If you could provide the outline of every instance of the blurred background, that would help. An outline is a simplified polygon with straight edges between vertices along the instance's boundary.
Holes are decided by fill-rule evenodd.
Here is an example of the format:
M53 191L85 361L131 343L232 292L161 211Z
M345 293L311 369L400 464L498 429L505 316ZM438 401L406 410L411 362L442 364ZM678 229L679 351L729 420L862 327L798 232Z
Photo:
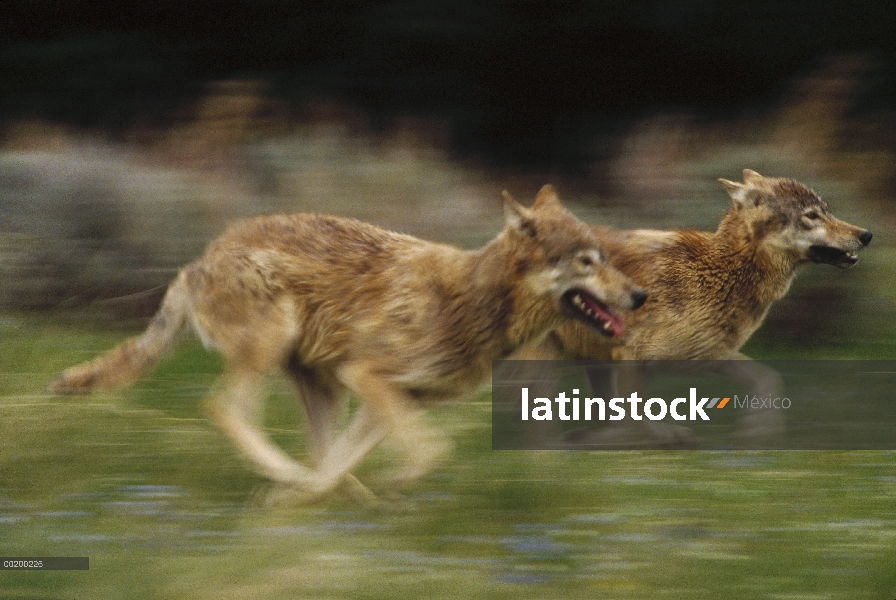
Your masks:
M896 349L894 246L896 183L896 12L889 2L656 0L546 3L498 0L310 3L287 0L124 3L99 0L3 0L0 17L0 555L91 555L90 574L0 574L0 591L10 597L240 597L431 597L782 598L892 598L896 587L895 459L891 453L495 453L490 450L489 397L441 410L433 418L458 441L453 461L411 495L415 509L384 516L338 502L277 512L249 508L260 482L200 416L198 406L221 366L193 343L128 393L97 398L58 400L41 391L62 368L91 357L144 326L172 276L235 218L274 212L316 211L351 216L429 239L475 248L501 228L501 189L527 202L544 183L554 183L573 212L585 220L623 227L715 227L730 203L717 178L740 180L743 167L800 180L818 191L839 217L874 231L874 241L849 272L822 265L808 267L744 350L754 358L892 358ZM275 382L266 423L279 442L301 457L303 427L287 386ZM371 472L390 462L385 450L372 459Z
M0 265L2 306L31 310L84 308L114 316L150 315L161 293L139 294L163 284L227 224L238 217L280 211L321 211L355 216L413 234L472 246L489 239L500 225L499 193L504 187L527 199L544 183L554 183L582 218L623 226L714 228L728 203L717 177L739 180L745 166L769 175L794 177L816 188L840 216L876 231L866 263L889 254L896 140L896 14L887 3L867 3L861 10L841 1L728 3L700 0L541 4L484 0L471 7L448 1L307 3L271 0L121 6L114 2L7 2L0 8ZM832 337L879 335L882 315L891 313L880 287L892 277L863 264L854 274L812 269L825 290L819 296L799 288L787 305L795 310L774 322L780 343L822 344ZM864 340L866 358L890 352L885 339Z

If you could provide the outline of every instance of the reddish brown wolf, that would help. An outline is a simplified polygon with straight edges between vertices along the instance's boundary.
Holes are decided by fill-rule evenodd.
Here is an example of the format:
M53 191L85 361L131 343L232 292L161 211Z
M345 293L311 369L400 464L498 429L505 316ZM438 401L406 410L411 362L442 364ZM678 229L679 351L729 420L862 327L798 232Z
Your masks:
M604 253L592 230L565 211L552 187L544 187L529 210L505 194L505 228L497 238L479 250L467 251L390 232L351 219L307 214L262 217L237 223L176 277L145 334L125 342L94 361L68 369L50 388L61 394L122 387L134 381L172 347L184 329L193 329L205 345L222 353L227 365L219 391L206 402L207 413L263 475L312 499L337 488L360 497L369 493L349 472L388 434L408 461L398 478L410 481L428 472L449 447L440 434L425 424L419 409L422 404L470 395L488 379L492 361L509 355L522 344L536 343L571 317L609 337L623 333L621 311L639 308L647 294L606 262ZM263 380L273 372L284 371L294 382L308 414L312 469L299 464L270 441L259 425ZM348 393L363 400L358 413L345 430L337 435L336 424Z
M720 359L743 358L738 351L762 323L771 304L785 295L798 269L811 263L825 263L844 268L857 263L856 252L872 240L872 232L838 220L815 192L791 179L767 178L747 168L743 184L721 179L733 202L716 231L615 230L598 226L592 226L607 252L609 262L647 290L651 296L642 309L628 317L627 333L615 344L571 322L563 326L551 337L564 354L578 358L621 359Z
M733 202L715 232L687 230L618 230L597 226L592 227L608 254L608 261L651 294L641 309L629 316L625 335L613 340L598 335L572 321L562 326L537 347L524 349L518 356L544 358L562 356L575 359L634 360L746 359L740 349L763 321L772 303L785 295L799 269L811 263L823 263L845 268L857 263L857 251L871 242L872 232L839 220L815 192L792 179L768 178L746 168L743 184L721 179ZM752 388L756 394L773 394L778 384L778 375L754 361L726 362L726 374ZM644 428L655 427L649 435L667 444L688 440L687 429L640 424L634 439L643 438ZM607 390L607 381L592 381L594 386ZM606 440L610 443L621 443L625 435Z

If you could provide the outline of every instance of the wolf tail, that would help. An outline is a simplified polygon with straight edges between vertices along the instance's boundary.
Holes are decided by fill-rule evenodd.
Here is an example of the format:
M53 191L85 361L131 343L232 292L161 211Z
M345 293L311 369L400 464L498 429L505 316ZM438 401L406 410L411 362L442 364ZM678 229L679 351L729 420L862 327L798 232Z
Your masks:
M140 376L154 366L158 360L171 351L187 326L190 309L188 291L184 273L182 271L169 287L160 308L143 334L129 339L95 359L69 368L49 386L49 391L58 394L83 394L98 390L111 390L124 388L136 381Z

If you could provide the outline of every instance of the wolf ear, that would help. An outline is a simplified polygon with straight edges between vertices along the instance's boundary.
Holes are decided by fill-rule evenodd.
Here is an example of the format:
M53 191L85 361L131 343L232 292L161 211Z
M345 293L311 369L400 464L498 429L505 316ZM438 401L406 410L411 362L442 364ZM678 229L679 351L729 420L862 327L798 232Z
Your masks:
M762 175L755 171L750 169L743 169L743 178L745 183L750 183L759 181L765 179Z
M534 234L533 214L532 210L525 207L520 204L513 198L509 192L505 190L502 194L504 201L504 208L505 226L519 232L524 232L529 235Z
M743 184L720 178L718 181L725 187L736 206L747 206L747 193L746 186Z
M553 186L549 185L544 185L537 195L532 208L535 210L549 209L561 209L562 205L559 197Z

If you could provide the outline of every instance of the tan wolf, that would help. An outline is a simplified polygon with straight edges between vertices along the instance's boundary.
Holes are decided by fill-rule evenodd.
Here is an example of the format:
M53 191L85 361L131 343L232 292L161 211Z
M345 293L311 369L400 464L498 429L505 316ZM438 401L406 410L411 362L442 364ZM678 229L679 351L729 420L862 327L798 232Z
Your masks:
M143 335L127 341L92 362L70 368L49 388L56 393L77 393L122 387L134 381L174 345L181 332L192 327L206 347L220 351L227 365L219 390L204 404L207 413L264 477L313 499L335 489L359 497L370 494L349 472L388 434L407 460L397 479L409 481L426 474L449 447L441 434L424 423L420 405L470 395L487 381L493 360L507 356L522 344L536 343L571 317L607 336L620 336L624 327L620 311L639 308L647 294L606 262L604 253L592 230L566 211L552 187L543 187L530 210L504 194L505 229L483 249L469 251L384 230L349 218L304 214L261 217L237 223L209 247L202 258L184 268L169 287L160 309ZM308 418L311 469L298 463L268 439L259 423L264 378L281 370L294 382ZM337 435L337 422L349 393L362 400L359 410L346 429Z
M871 242L872 232L837 219L817 193L792 179L768 178L746 168L743 184L721 179L733 202L715 233L692 230L618 230L592 225L608 255L609 262L651 294L641 309L627 317L626 335L612 340L596 335L572 321L560 327L539 347L522 351L520 358L560 356L577 359L634 360L746 359L740 349L763 321L772 303L785 295L798 269L811 263L823 263L845 268L857 263L857 251ZM773 393L778 384L777 374L753 361L729 362L724 367L728 375L752 387L758 393ZM683 434L684 428L666 428L657 437ZM606 389L607 381L593 381L594 386Z

